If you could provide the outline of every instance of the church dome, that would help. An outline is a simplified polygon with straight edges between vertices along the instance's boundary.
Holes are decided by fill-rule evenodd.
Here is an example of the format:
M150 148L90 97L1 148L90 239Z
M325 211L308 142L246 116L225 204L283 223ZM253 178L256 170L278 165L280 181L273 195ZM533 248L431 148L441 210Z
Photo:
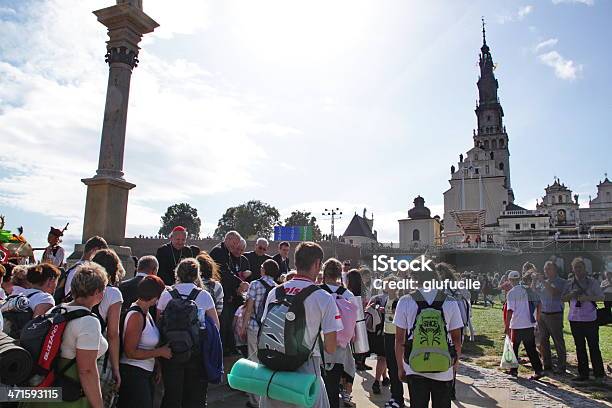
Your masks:
M410 219L431 219L431 213L429 209L425 205L425 200L421 196L417 196L414 200L414 207L408 211L408 215Z

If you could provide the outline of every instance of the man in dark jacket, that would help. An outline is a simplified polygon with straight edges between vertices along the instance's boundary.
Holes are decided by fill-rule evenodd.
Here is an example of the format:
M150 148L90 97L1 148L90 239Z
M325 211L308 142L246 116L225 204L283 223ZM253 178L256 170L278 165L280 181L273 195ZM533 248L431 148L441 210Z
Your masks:
M258 238L256 242L255 249L254 251L246 252L244 255L249 262L249 266L252 273L247 279L248 282L251 282L260 278L261 276L260 269L261 271L261 265L267 260L273 258L266 253L269 243L265 238Z
M221 275L221 283L224 293L224 306L220 320L220 332L225 354L226 355L235 353L235 340L233 332L233 321L234 315L238 307L244 303L243 293L248 289L248 283L240 277L241 273L249 270L249 263L247 259L243 254L245 246L241 241L244 241L237 231L230 231L225 235L224 240L217 245L210 251L210 255L219 266Z
M280 270L280 274L286 274L291 270L289 262L289 257L290 245L287 241L282 241L278 247L279 253L272 258L278 263Z
M158 276L163 279L164 283L169 286L175 284L175 273L174 271L179 262L183 259L197 256L201 250L196 246L186 246L187 234L187 230L182 226L176 226L172 231L170 235L170 242L157 249L156 257L159 263L159 267Z
M122 307L122 312L126 312L137 299L137 288L139 283L148 275L157 275L159 264L155 256L151 255L147 255L140 258L137 263L137 267L135 276L129 279L122 281L119 285L119 289L121 292L123 299ZM156 315L155 305L151 309L152 317Z

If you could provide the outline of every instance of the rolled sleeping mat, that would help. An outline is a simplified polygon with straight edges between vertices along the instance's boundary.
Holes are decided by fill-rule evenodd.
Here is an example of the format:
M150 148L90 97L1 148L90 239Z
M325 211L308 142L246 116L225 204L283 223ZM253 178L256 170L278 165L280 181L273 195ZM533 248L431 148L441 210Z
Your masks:
M274 371L262 365L243 358L234 363L231 371L228 375L228 383L232 388L261 396L266 396L272 399L292 404L309 407L313 406L317 400L319 389L319 379L313 374L309 374L296 372L280 371Z
M355 330L355 336L353 344L354 348L354 352L357 354L361 354L369 352L369 347L367 331L365 322L365 318L361 296L356 296L352 298L349 301L357 306L357 318Z
M8 385L17 385L21 384L28 379L31 373L33 362L30 353L23 348L17 345L16 341L6 334L0 331L0 383Z

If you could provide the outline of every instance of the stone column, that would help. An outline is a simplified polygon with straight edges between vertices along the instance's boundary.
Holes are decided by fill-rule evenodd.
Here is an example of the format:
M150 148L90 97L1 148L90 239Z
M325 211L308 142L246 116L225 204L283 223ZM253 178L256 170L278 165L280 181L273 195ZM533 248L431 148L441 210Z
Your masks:
M143 12L141 2L124 0L113 6L93 12L100 22L108 28L107 52L105 61L109 64L109 75L97 173L91 178L83 179L82 182L87 185L87 195L82 238L83 242L95 235L103 236L110 245L119 246L124 244L128 198L129 190L136 186L124 180L123 165L130 83L132 71L138 64L139 43L143 34L152 32L159 25Z

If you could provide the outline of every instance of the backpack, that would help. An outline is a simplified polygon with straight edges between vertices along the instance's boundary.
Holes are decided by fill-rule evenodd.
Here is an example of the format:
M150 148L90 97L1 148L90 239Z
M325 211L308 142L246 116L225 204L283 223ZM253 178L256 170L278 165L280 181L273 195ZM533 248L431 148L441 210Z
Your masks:
M213 304L215 305L215 309L217 305L217 301L215 293L215 282L211 280L207 280L209 281L204 282L204 287L211 296L213 300Z
M411 340L407 340L404 355L404 360L415 373L435 373L444 372L451 368L456 354L454 349L449 342L443 310L443 305L447 297L442 291L438 291L432 305L428 304L421 292L417 290L410 295L416 303L418 307L413 327L407 337L413 336Z
M268 304L267 314L263 318L258 337L257 356L261 364L275 371L294 371L308 361L314 348L318 341L319 335L311 347L304 346L304 340L306 325L306 318L304 304L305 298L321 288L314 284L303 289L295 295L287 295L284 285L278 286L275 291L276 299Z
M122 295L123 301L121 307L121 311L122 313L126 312L137 299L137 289L138 285L144 278L144 276L136 276L126 280L125 280L118 285L118 289L119 289Z
M123 355L124 347L125 321L128 313L132 311L139 312L143 317L143 321L142 330L144 330L146 326L147 320L147 313L142 311L142 309L137 305L132 305L126 310L121 312L120 318L119 329L120 337L119 335L120 343L120 349L119 356Z
M201 291L199 288L193 288L189 295L186 296L179 293L177 289L173 287L169 292L172 298L168 303L162 315L160 326L160 332L163 342L168 344L172 350L173 356L170 362L177 364L183 364L188 362L191 358L192 354L199 354L200 342L199 336L200 330L200 323L198 317L198 308L195 300Z
M203 360L203 364L207 375L207 383L220 384L224 374L223 357L223 349L219 331L212 319L207 315L205 315L205 329L200 331L201 334L200 339L201 352Z
M73 300L71 293L65 294L65 288L67 280L68 275L79 266L83 263L77 262L76 264L66 270L62 269L60 275L53 297L57 306L61 303L65 303L69 302Z
M58 366L62 338L68 322L75 319L93 315L90 311L82 309L69 311L60 306L53 309L47 314L38 316L32 320L23 328L20 338L20 345L32 355L33 365L31 377L40 376L41 382L35 387L42 388L62 385L64 401L69 401L72 397L80 398L82 391L79 383L63 374L76 363L76 357L59 370Z
M277 286L271 285L266 282L261 278L257 280L265 288L265 292L262 301L259 305L256 311L252 315L252 319L254 319L261 328L261 326L263 313L265 308L266 301L270 291Z
M454 291L449 289L450 295L457 301L460 311L464 327L467 328L471 317L471 306L469 301L463 296L459 290Z
M19 340L22 330L33 317L33 310L30 306L29 299L41 291L37 291L26 295L21 294L13 295L9 295L5 300L1 307L3 320L3 331L11 337Z
M380 298L377 298L375 302L367 307L364 312L364 318L367 332L373 336L382 336L384 327L384 306L386 305L386 301L384 302L380 302Z
M341 347L346 348L355 334L355 330L357 318L357 306L346 299L342 296L346 291L347 289L341 286L335 292L326 284L319 286L324 290L333 295L335 299L336 305L340 313L343 329L336 334L337 344Z

